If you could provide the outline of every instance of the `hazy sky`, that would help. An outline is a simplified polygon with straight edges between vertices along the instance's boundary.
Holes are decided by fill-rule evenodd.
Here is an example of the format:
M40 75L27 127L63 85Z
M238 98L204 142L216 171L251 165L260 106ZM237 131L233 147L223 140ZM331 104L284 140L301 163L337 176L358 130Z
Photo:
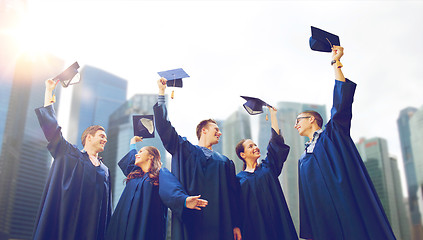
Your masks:
M311 35L310 26L315 26L338 35L345 52L342 59L344 76L357 83L351 132L354 142L361 138L382 137L388 141L389 152L402 160L396 121L400 110L408 106L421 107L423 103L423 1L194 1L29 1L28 21L33 47L51 52L70 64L74 61L100 68L128 80L128 98L137 93L157 93L157 72L182 67L191 77L184 81L184 88L175 90L175 99L169 102L169 116L179 133L195 143L195 126L201 119L208 118L225 119L244 103L239 95L256 96L275 106L278 101L288 101L323 104L331 108L334 80L330 54L311 51L308 42Z

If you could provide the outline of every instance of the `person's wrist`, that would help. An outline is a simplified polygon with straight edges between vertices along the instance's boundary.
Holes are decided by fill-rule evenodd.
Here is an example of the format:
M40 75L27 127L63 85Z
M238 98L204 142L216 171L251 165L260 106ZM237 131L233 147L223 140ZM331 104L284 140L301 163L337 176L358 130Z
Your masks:
M341 62L337 59L335 59L331 61L331 65L337 68L342 68L343 66Z

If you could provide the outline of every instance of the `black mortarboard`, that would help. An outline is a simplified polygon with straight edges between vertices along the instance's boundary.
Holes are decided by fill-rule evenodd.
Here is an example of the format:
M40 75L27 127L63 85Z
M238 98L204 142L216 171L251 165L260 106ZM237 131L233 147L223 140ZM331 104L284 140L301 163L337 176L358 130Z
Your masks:
M77 62L75 62L65 70L54 78L53 80L60 81L63 87L67 87L70 85L78 83L80 80L80 75L78 71L79 65Z
M175 69L166 71L158 72L158 74L162 77L166 78L168 87L183 87L182 78L184 78L191 77L181 68L177 68L179 69Z
M311 29L312 35L309 40L310 47L312 50L324 52L332 52L332 47L333 45L340 46L340 41L338 36L320 29L315 27L311 26Z
M153 115L133 115L133 124L134 136L139 136L145 138L154 138L154 134L155 130L154 123Z
M247 102L243 104L244 107L249 114L252 115L263 113L263 106L267 106L273 108L273 107L268 104L260 99L252 97L242 96L240 97L244 98Z

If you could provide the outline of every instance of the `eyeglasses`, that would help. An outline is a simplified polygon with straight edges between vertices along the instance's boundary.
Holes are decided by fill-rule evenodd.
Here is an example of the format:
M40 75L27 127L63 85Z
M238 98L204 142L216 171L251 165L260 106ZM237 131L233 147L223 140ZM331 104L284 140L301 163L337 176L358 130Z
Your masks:
M299 123L300 119L312 118L310 117L312 116L307 116L305 117L300 117L296 118L296 124L294 125L297 125Z

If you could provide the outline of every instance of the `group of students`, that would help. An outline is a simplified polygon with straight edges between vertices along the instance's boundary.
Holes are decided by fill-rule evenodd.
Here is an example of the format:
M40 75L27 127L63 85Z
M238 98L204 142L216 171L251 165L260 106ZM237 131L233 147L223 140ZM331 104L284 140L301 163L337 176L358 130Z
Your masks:
M162 78L157 81L159 91L158 102L153 106L156 128L165 148L172 156L172 173L161 167L159 150L152 146L144 147L137 151L135 143L143 140L139 137L133 137L130 141L130 150L118 164L126 177L126 186L112 215L110 173L97 154L103 151L107 140L105 130L100 126L91 126L84 131L81 138L84 148L82 152L64 139L56 119L51 99L56 83L47 79L44 106L35 110L48 144L48 148L54 159L43 195L34 233L33 239L166 239L166 229L167 207L172 210L171 239L247 240L252 239L298 239L278 177L281 172L290 149L285 143L278 125L275 108L270 108L271 122L271 137L267 149L267 155L259 164L260 150L251 139L242 139L235 148L237 155L244 163L243 170L236 175L233 161L213 150L212 146L218 143L222 134L216 122L211 119L200 122L196 129L198 144L193 144L177 133L168 118L165 100L166 79ZM305 239L322 240L358 239L363 240L396 239L366 169L350 136L352 105L356 84L345 78L338 63L343 55L343 47L332 46L332 64L335 74L335 82L331 118L323 130L323 120L317 112L307 111L299 114L294 125L300 135L310 138L299 161L300 237Z

